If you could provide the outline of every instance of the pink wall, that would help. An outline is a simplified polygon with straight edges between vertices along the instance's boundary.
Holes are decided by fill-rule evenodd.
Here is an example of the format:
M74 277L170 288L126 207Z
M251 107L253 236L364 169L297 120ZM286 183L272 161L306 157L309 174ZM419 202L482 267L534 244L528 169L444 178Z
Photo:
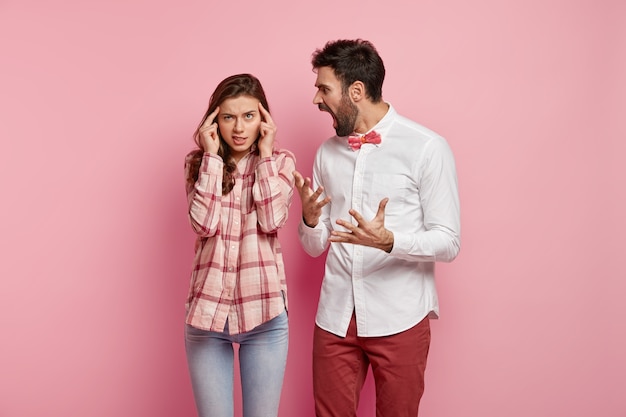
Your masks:
M182 171L183 155L192 147L192 133L218 80L240 71L259 75L268 93L281 144L295 152L300 170L309 174L315 148L332 133L329 118L311 105L314 79L309 63L310 53L329 39L363 37L376 43L389 71L383 95L400 111L447 136L457 158L463 213L463 248L458 260L437 270L443 317L435 323L422 415L434 417L625 416L624 380L626 267L623 259L626 205L625 126L626 94L626 3L620 0L428 1L322 1L305 3L285 0L227 2L120 0L94 2L70 1L3 0L0 4L0 182L3 198L0 220L0 417L115 416L195 416L183 351L182 320L193 243L185 212ZM290 290L291 341L281 417L313 417L310 376L311 333L323 263L305 256L295 236L300 204L296 203L283 236ZM364 395L359 417L374 417L372 397Z

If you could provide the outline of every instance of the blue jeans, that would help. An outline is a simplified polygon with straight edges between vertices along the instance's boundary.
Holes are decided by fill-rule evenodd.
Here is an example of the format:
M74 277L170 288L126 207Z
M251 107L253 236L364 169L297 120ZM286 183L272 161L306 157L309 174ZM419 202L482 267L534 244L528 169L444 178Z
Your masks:
M288 349L288 314L284 312L275 318L258 326L249 332L236 335L228 335L228 322L223 332L202 331L189 325L185 325L185 342L188 364L194 396L199 417L232 417L234 413L233 396L234 372L234 352L233 343L239 343L239 363L241 378L244 417L277 417Z

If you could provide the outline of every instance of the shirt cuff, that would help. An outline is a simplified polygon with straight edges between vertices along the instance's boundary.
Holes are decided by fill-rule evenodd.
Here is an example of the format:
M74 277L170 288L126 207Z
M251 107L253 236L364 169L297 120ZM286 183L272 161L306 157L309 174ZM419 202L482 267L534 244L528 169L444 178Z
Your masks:
M316 235L320 233L322 229L322 223L320 220L315 227L311 227L306 224L303 217L300 217L300 221L299 228L302 234L307 235Z
M265 158L260 158L256 166L257 176L261 178L265 178L273 176L276 176L276 172L277 172L273 157L263 157Z
M200 173L217 174L221 173L223 170L223 161L221 157L215 154L208 153L204 153L202 161L200 168Z
M392 249L389 253L395 256L403 256L409 254L409 249L412 245L410 235L394 232L394 241Z

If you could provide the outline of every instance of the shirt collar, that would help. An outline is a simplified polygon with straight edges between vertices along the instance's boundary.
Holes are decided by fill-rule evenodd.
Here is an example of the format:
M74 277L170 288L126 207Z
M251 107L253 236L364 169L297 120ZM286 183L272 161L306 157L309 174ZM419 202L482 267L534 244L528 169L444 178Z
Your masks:
M386 140L388 140L388 136L387 134L391 125L397 113L393 107L389 102L385 102L388 106L388 110L381 120L367 132L365 132L366 134L372 131L376 131L382 137L382 142L376 146L383 146Z

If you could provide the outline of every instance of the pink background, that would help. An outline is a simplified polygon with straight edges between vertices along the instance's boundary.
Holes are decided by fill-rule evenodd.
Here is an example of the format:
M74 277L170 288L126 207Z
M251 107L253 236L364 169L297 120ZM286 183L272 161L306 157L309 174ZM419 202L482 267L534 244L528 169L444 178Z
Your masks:
M2 205L0 220L0 417L106 416L161 417L195 415L183 348L182 321L194 240L186 219L182 172L183 157L193 144L191 137L217 82L232 73L251 72L263 80L282 144L296 153L299 169L309 176L314 150L332 131L329 117L312 106L314 77L309 62L312 51L330 39L362 37L374 42L388 67L384 96L398 111L445 135L456 154L462 202L463 246L457 261L438 268L442 318L433 324L433 339L421 415L433 417L625 416L626 320L625 211L626 3L620 0L501 0L335 1L149 1L145 0L77 1L4 0L0 2L0 157ZM290 289L290 351L280 416L313 417L310 361L311 337L323 261L305 256L295 236L300 207L297 201L282 235ZM358 416L374 417L372 381L367 383Z

